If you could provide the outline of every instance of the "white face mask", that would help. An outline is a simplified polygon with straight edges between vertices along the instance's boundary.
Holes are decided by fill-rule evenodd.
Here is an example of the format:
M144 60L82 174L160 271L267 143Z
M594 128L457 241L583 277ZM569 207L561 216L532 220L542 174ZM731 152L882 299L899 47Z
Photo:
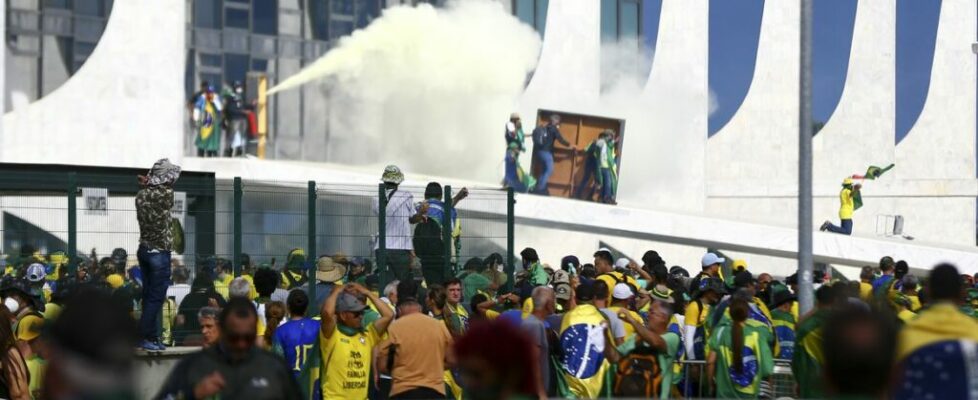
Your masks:
M4 304L10 312L16 314L18 310L19 312L20 306L19 302L15 299L11 297L8 297L4 299Z

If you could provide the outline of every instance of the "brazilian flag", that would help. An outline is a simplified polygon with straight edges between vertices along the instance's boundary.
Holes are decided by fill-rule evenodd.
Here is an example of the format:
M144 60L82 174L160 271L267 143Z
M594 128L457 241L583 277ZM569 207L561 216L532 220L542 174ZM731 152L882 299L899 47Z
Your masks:
M604 355L604 346L613 344L607 342L607 321L602 313L592 305L584 304L578 306L567 313L563 318L560 331L560 345L563 350L563 356L560 362L560 374L574 398L598 398L601 392L609 365Z

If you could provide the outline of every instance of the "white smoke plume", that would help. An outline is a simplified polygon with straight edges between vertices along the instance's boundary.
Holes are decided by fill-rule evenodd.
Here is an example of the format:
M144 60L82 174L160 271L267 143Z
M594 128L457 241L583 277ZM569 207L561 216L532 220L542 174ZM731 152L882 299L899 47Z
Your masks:
M309 82L322 80L329 101L328 112L330 123L327 161L362 165L394 163L411 172L493 181L497 178L504 151L503 126L523 89L527 76L535 68L541 45L540 37L535 31L505 11L501 4L486 0L463 0L449 3L445 8L435 8L427 4L390 8L368 26L341 40L338 46L298 73L271 89L270 93L290 89Z

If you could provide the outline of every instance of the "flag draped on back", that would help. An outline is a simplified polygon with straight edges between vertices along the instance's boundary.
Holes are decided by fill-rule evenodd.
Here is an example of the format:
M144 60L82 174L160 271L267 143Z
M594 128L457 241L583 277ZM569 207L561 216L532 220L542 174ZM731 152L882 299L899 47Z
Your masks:
M560 331L560 344L563 350L563 357L561 361L561 371L571 392L578 398L595 398L599 396L605 375L609 365L604 356L604 348L606 343L608 324L603 314L591 304L580 305L569 312L563 318Z

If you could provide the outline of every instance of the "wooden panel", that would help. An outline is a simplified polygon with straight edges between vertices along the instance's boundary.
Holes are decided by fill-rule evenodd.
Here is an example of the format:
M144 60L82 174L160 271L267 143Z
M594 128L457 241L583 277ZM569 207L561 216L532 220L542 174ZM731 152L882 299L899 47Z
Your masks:
M611 129L620 133L624 124L622 120L560 112L556 112L561 116L561 124L559 128L563 137L575 147L576 151L559 143L555 143L554 156L554 170L548 183L549 195L570 198L581 181L584 177L586 157L585 149L591 143L606 129ZM537 117L537 126L545 126L553 112L546 110L539 110ZM531 171L534 176L539 177L542 168L539 162L534 158L531 165ZM619 140L616 152L619 156L619 161L622 153Z

